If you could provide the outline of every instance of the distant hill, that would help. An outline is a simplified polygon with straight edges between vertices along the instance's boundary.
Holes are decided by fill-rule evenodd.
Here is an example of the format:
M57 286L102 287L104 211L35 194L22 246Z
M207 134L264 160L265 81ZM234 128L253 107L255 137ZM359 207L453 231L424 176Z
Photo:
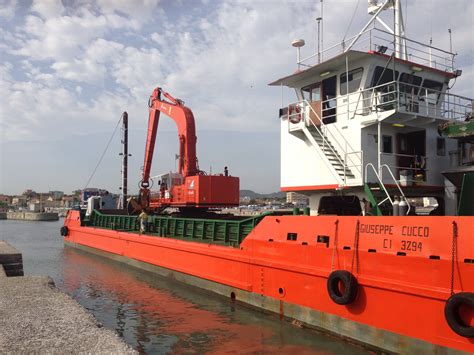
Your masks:
M246 196L252 199L261 198L285 198L286 194L283 192L276 192L267 194L263 194L257 193L251 190L240 190L240 197L246 197Z

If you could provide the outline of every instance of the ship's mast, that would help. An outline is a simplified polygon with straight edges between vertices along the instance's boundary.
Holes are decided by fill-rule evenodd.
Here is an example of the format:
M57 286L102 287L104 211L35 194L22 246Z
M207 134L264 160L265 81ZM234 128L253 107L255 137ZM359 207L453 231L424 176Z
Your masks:
M120 204L119 208L123 209L126 205L127 196L128 192L128 155L129 157L128 150L128 113L123 111L122 118L122 154L121 152L122 158L122 180L121 193Z
M368 13L373 16L344 51L345 52L349 51L353 46L369 27L375 21L379 22L384 28L394 36L394 50L396 58L407 60L407 54L405 36L405 30L401 5L401 0L384 0L380 4L378 0L368 0ZM392 9L394 10L394 20L393 29L380 18L381 11Z

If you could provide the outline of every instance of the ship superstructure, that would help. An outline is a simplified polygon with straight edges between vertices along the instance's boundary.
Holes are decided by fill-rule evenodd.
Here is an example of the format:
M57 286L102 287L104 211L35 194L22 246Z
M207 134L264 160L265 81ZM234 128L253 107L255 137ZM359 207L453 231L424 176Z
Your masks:
M412 214L415 210L409 206L409 197L434 197L438 203L437 214L455 215L457 198L445 188L445 182L441 172L460 161L455 158L460 149L457 142L438 135L438 125L448 122L463 121L472 117L473 100L450 93L450 84L463 72L455 67L455 54L408 38L404 34L403 18L399 1L386 1L381 4L369 0L369 12L373 16L360 33L308 58L298 59L296 72L271 83L276 86L286 86L295 90L297 100L280 109L281 131L281 187L283 191L297 191L310 196L311 214L358 214L367 212L377 214L391 214L394 202L402 201L408 205L407 212ZM394 31L381 18L382 11L390 9L394 10ZM372 202L371 211L364 211L362 199ZM297 39L293 44L299 49L305 42ZM384 29L375 28L375 22L383 23ZM461 148L469 151L471 145L467 144Z

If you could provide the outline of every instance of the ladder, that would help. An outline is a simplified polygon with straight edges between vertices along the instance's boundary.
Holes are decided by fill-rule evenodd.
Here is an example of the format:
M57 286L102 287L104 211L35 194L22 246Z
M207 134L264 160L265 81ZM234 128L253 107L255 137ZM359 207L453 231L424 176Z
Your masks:
M388 202L393 208L394 201L387 190L385 185L382 180L381 174L378 173L376 169L372 163L368 163L365 167L365 177L364 190L371 205L373 209L375 215L379 216L383 215L382 205ZM402 200L407 204L407 215L409 214L411 207L397 180L395 178L391 170L388 165L382 164L380 167L380 173L382 173L385 169L389 174L399 192L400 198ZM367 179L369 167L377 179L378 187L374 188L369 186Z

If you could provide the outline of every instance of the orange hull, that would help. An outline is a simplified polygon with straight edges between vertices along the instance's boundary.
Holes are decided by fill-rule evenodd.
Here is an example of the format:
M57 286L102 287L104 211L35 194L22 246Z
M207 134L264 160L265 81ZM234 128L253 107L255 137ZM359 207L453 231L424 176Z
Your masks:
M213 290L247 303L274 311L286 316L385 350L400 352L421 350L436 351L444 347L467 352L474 352L474 339L460 336L451 329L445 319L444 310L446 301L451 295L452 274L454 292L474 292L474 235L471 217L395 217L287 216L265 217L245 239L239 249L214 245L80 226L78 211L70 211L64 224L70 229L65 241L116 255L208 281L216 285ZM354 274L359 284L357 297L351 305L337 305L329 296L326 285L329 274L335 270L348 270ZM474 325L474 310L461 309L461 317L466 324ZM453 221L457 227L453 256Z

